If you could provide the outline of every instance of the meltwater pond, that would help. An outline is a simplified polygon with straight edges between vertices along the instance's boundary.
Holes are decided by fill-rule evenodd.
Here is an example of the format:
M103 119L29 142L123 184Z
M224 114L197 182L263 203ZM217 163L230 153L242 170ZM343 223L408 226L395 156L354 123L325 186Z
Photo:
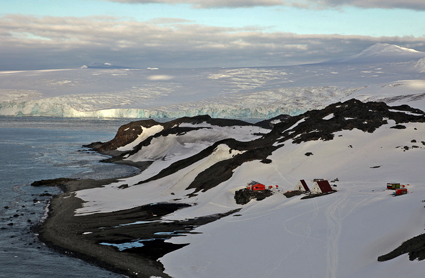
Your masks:
M86 149L81 146L96 141L106 141L113 138L119 126L129 122L129 119L98 120L92 119L33 118L14 118L0 117L0 248L0 277L26 277L30 278L47 277L123 277L77 259L65 256L52 251L39 242L30 228L40 221L45 213L45 207L51 195L58 193L59 189L29 186L34 181L44 179L52 179L62 177L89 178L98 179L125 176L137 173L138 169L129 166L98 163L105 157Z

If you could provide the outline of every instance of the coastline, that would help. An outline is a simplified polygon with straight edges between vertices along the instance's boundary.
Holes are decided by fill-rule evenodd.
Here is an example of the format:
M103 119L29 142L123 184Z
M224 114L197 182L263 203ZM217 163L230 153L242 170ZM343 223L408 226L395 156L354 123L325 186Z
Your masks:
M107 184L114 182L123 177L118 177L99 180L89 179L76 179L62 178L47 180L34 181L31 185L36 187L45 186L55 186L60 188L62 193L52 196L46 208L47 212L47 217L39 224L32 228L37 237L50 248L60 253L81 259L89 263L110 271L130 277L145 277L158 276L166 278L172 278L163 272L164 269L161 263L146 256L138 256L117 251L115 247L99 245L96 235L100 228L104 227L121 225L123 221L119 219L113 220L115 213L105 213L86 216L75 216L75 210L83 206L83 201L75 196L77 191L87 189L101 187ZM146 169L151 163L130 163L118 161L104 161L109 163L126 165L138 168L140 172ZM133 209L139 213L133 213L132 217L145 216L146 220L151 220L138 208ZM112 155L110 159L114 157L111 153L97 152L106 155ZM126 177L130 177L139 174L137 173Z
M75 196L76 191L103 186L118 179L93 180L89 179L80 180L57 179L53 180L34 182L40 187L42 183L60 187L63 192L52 197L48 206L48 214L44 222L34 228L38 238L50 248L66 255L78 258L107 270L130 277L147 278L153 277L172 278L163 272L165 268L157 259L170 252L186 246L186 244L179 245L165 242L169 238L190 233L195 227L209 223L239 211L239 209L225 213L190 219L163 222L159 221L163 216L190 205L181 203L167 203L149 204L125 210L112 212L78 216L74 215L75 210L82 207L84 201ZM120 251L116 246L123 243L143 241L143 247L133 247ZM103 245L99 243L108 243Z
M47 215L40 224L33 226L32 230L45 245L62 254L78 258L107 270L130 277L157 277L170 278L170 276L164 273L164 266L157 260L168 253L184 246L165 242L165 240L175 236L181 236L190 232L193 228L216 220L226 215L215 215L186 220L161 223L161 217L181 208L190 206L186 204L176 203L149 204L122 211L79 216L75 216L75 211L83 206L83 200L77 198L75 193L80 190L101 187L123 178L134 176L145 170L152 163L146 162L139 162L123 161L120 156L121 152L112 150L101 150L96 147L103 145L101 141L82 146L109 157L100 161L107 163L126 165L138 168L140 172L130 175L100 180L88 179L75 179L63 178L35 181L30 185L38 187L44 186L61 188L62 193L52 196L46 208ZM124 250L115 247L119 244L139 241L144 243Z
M74 215L74 211L78 208L82 207L83 201L75 196L75 191L83 189L101 186L110 182L115 179L99 180L86 180L68 181L62 184L61 188L66 188L66 192L54 196L51 200L48 209L48 218L35 230L39 235L39 239L51 248L67 255L76 257L103 268L114 272L126 275L130 277L149 277L153 276L170 277L162 272L162 265L142 256L136 256L117 251L114 247L98 245L96 237L98 231L102 233L98 226L104 223L117 224L106 214L79 217ZM92 233L86 235L83 233Z

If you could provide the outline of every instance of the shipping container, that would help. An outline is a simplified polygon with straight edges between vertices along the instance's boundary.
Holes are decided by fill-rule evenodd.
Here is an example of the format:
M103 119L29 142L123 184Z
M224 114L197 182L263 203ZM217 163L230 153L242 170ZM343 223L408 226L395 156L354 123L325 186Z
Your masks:
M395 195L399 195L406 194L408 193L406 188L401 188L403 189L396 189L394 193L392 194Z
M387 189L395 190L401 188L400 183L387 183Z

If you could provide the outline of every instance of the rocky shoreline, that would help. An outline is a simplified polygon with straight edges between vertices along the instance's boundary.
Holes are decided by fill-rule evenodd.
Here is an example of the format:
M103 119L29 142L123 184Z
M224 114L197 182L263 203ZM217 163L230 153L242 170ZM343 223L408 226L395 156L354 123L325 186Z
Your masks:
M83 216L76 216L75 211L83 206L83 201L75 196L76 191L99 187L115 182L120 178L100 180L59 178L57 179L34 181L31 186L52 186L59 187L63 193L53 196L48 205L48 214L45 221L33 228L39 239L49 247L61 253L81 259L110 271L132 277L149 277L156 276L165 278L169 276L164 273L164 266L157 260L167 253L185 246L163 242L169 238L190 233L195 228L239 211L235 210L226 213L176 221L160 222L161 217L173 212L178 209L190 206L190 204L174 203L149 204L122 211L107 213L100 213ZM140 132L138 122L133 122L120 127L115 138L108 143L96 142L83 146L112 157L102 161L108 163L123 164L135 167L142 171L146 169L150 164L149 162L140 162L123 161L119 151L113 150L118 146L124 145L135 139ZM163 124L168 128L179 122L187 121L195 123L199 123L205 120L223 125L237 124L242 125L249 125L241 121L212 119L206 115L190 118L182 118ZM116 247L122 243L132 241L138 246L122 250ZM129 127L134 131L123 136L121 132ZM153 120L144 120L144 126L156 124ZM179 129L174 132L185 132L185 129Z
M75 196L75 191L103 186L116 180L115 179L99 180L84 180L58 179L34 182L33 186L58 186L65 192L52 198L48 206L48 216L44 222L33 229L40 239L49 247L61 253L82 259L93 264L116 273L123 274L129 277L170 277L164 273L164 269L161 263L156 260L167 253L185 246L163 242L169 238L190 233L193 228L205 224L234 213L238 210L225 213L181 221L161 222L161 217L173 212L178 209L191 206L187 204L167 203L145 205L127 210L108 213L101 213L83 216L76 216L74 212L83 205L83 201ZM119 251L121 250L115 246L127 241L143 242L143 246Z

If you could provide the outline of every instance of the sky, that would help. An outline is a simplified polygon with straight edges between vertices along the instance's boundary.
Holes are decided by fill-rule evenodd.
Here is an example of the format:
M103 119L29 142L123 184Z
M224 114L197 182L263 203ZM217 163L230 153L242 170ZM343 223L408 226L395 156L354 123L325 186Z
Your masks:
M76 68L93 63L109 63L120 66L139 68L155 67L170 68L238 67L279 66L313 63L347 57L358 53L376 43L389 43L425 52L425 1L419 0L186 0L1 0L0 5L0 70L18 70Z

